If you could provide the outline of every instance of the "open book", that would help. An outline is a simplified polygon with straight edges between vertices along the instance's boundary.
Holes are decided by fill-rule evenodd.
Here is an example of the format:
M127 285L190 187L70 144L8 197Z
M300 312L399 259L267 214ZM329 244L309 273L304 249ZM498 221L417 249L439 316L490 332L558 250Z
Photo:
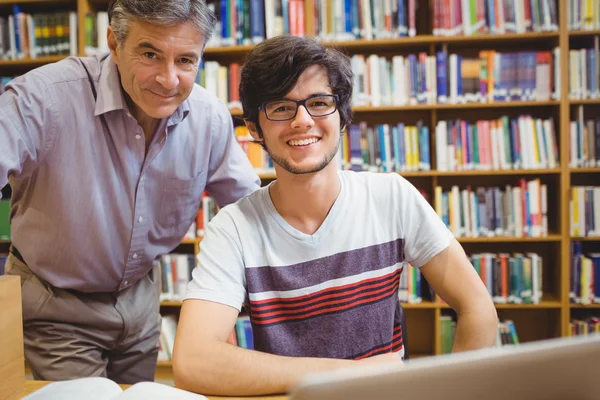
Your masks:
M91 377L51 383L37 391L23 398L23 400L91 400L139 400L137 399L150 400L166 399L175 400L208 400L205 396L193 393L155 382L142 382L135 384L124 390L117 384L113 381L106 378L98 377Z

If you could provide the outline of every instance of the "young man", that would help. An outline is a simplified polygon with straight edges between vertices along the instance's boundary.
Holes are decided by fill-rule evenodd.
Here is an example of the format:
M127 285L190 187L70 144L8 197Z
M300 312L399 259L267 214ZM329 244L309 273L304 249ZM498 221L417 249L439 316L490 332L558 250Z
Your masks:
M340 172L334 161L342 132L351 119L352 72L348 58L309 39L291 36L267 40L250 52L243 69L240 90L245 120L252 136L264 146L275 163L277 181L220 211L208 226L182 309L176 340L173 364L176 385L191 391L214 394L245 395L286 392L308 373L346 367L363 363L402 360L402 310L397 299L400 275L407 262L420 269L432 288L459 314L454 352L493 345L498 318L489 294L462 249L428 203L413 186L397 174ZM243 304L247 304L253 325L255 352L226 343Z
M109 6L111 24L107 31L110 54L87 58L72 58L37 69L12 81L0 99L0 188L9 182L12 189L11 219L13 245L6 267L7 273L22 276L25 357L36 379L59 380L91 376L106 376L122 384L154 379L160 327L159 317L160 269L153 270L153 260L176 247L194 220L205 188L222 207L258 189L260 182L234 136L230 113L220 101L194 83L204 46L217 20L202 0L116 0Z

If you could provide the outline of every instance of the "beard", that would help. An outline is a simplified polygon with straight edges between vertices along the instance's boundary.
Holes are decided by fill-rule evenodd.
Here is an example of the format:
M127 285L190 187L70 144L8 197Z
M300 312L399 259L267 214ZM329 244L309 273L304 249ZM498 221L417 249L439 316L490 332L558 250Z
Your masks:
M332 150L325 154L320 162L314 165L307 167L303 169L293 165L287 160L285 158L273 153L270 151L266 141L263 140L263 144L265 149L273 161L284 169L288 172L296 175L316 173L324 169L334 159L339 149L340 140L339 136L336 145Z

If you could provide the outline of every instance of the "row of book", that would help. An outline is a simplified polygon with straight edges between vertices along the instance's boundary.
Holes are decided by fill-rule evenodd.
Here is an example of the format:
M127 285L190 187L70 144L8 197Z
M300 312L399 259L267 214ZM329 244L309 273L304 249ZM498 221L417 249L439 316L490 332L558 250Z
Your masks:
M566 8L568 29L572 31L584 31L600 29L600 1L596 0L566 0Z
M469 185L464 190L455 185L451 187L449 191L444 191L441 186L436 186L434 193L434 208L445 224L456 237L546 237L548 233L547 200L547 185L541 183L539 179L528 180L520 179L516 186L506 185L503 190L499 187L477 187L473 191Z
M195 239L203 236L205 227L207 223L211 220L218 211L218 207L215 200L204 191L202 198L199 209L197 213L196 217L192 224L188 229L183 239Z
M584 107L580 105L576 109L577 118L570 122L569 129L569 166L572 168L600 166L600 118L596 117L592 119L586 119L584 116Z
M0 96L3 92L4 93L6 85L14 78L10 77L4 77L0 76Z
M571 319L569 326L569 336L574 336L594 334L600 333L600 319L597 317L590 317L585 319Z
M594 48L569 49L569 98L573 100L590 99L596 99L600 97L600 52L599 37L594 35Z
M91 55L99 53L105 53L109 51L107 39L107 29L109 25L109 17L107 11L99 11L95 13L91 12L86 14L84 20L85 35L84 50L86 55Z
M10 214L10 200L6 199L0 199L0 241L9 241L11 236L11 232L9 216Z
M209 6L217 14L219 21L209 45L214 46L248 45L279 35L309 35L325 41L346 41L358 39L380 39L425 34L417 24L417 15L423 3L416 0L385 0L373 2L354 0L315 0L313 9L307 9L304 0L209 0ZM460 35L516 33L558 30L558 18L555 0L436 0L432 3L433 35L451 36ZM315 22L310 32L305 24L308 13Z
M354 74L353 106L396 106L422 104L457 104L487 102L526 101L547 101L553 98L558 100L560 93L560 49L556 47L553 51L503 52L492 50L481 50L477 57L469 57L458 54L448 54L446 50L437 51L435 55L429 55L424 52L406 55L394 55L391 59L373 54L369 55L353 55L351 61Z
M569 208L570 214L570 237L600 236L600 186L572 186L570 189Z
M588 305L591 304L600 304L600 253L596 252L585 252L581 242L577 241L572 241L570 247L570 256L571 262L569 299L571 303Z
M412 267L410 264L406 263L403 266L403 270L400 276L399 288L398 293L398 298L400 302L414 304L418 304L422 302L422 275L420 269ZM432 292L428 300L432 301L434 297Z
M7 253L0 253L0 275L3 275L5 272L5 266L8 255Z
M440 334L441 354L447 354L452 352L456 331L456 322L452 316L448 315L441 315L439 319L440 323ZM506 320L504 321L498 321L496 336L494 346L498 347L500 346L515 345L519 345L519 340L514 322L511 320Z
M435 138L436 167L438 171L491 170L532 169L554 168L558 166L559 156L554 121L551 117L546 119L534 118L530 115L523 115L512 119L506 116L493 120L480 120L473 123L459 119L452 121L437 121Z
M558 18L555 0L477 0L473 1L465 0L433 0L433 34L445 36L484 34L496 34L553 31L558 31Z
M174 343L178 325L178 321L175 315L171 314L163 314L161 317L161 329L159 339L159 349L157 361L172 361ZM248 349L254 349L254 338L249 315L240 315L237 319L233 329L227 341L230 344Z
M495 304L538 304L542 301L543 289L543 281L542 277L543 265L542 257L538 253L530 252L526 253L515 253L511 255L507 253L486 253L470 254L469 259L491 295Z
M427 171L431 170L429 127L418 121L415 127L400 123L394 126L387 124L381 124L370 127L365 121L358 124L351 124L348 128L348 134L342 136L341 151L341 157L343 161L343 168L358 171L368 170L375 172L384 172Z
M22 12L18 5L13 5L13 14L6 17L0 17L0 60L9 60L32 59L45 56L77 55L77 14L73 12L40 13L30 14Z
M264 150L260 144L254 141L254 140L250 135L246 126L240 125L235 128L235 132L236 138L241 147L247 155L250 162L258 174L270 174L274 173L274 168L273 161L265 149ZM338 157L340 157L341 152L338 150ZM340 166L342 161L338 158L340 161Z
M528 101L544 101L560 98L560 72L559 66L560 49L555 47L554 51L503 53L491 50L481 51L475 59L456 54L448 55L446 51L438 51L435 56L430 56L423 52L418 54L398 55L388 58L376 55L352 55L351 62L354 75L352 102L352 106L397 106L423 104L459 104L489 102ZM236 62L226 66L214 61L206 61L201 64L196 82L221 99L231 109L240 108L238 90L242 66Z

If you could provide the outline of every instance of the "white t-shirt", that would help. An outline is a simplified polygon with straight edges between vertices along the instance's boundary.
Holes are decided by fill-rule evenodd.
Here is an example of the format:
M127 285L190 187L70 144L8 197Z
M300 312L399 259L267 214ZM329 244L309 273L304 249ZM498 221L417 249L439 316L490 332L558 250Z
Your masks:
M193 272L185 299L202 299L225 304L240 310L245 303L252 320L255 349L282 355L345 358L357 359L391 351L403 352L401 325L403 312L397 298L400 273L407 262L418 269L450 244L452 235L432 208L414 186L397 174L339 171L342 190L318 231L311 235L300 232L287 223L277 212L271 200L267 186L222 209L208 224L198 257L198 265Z

